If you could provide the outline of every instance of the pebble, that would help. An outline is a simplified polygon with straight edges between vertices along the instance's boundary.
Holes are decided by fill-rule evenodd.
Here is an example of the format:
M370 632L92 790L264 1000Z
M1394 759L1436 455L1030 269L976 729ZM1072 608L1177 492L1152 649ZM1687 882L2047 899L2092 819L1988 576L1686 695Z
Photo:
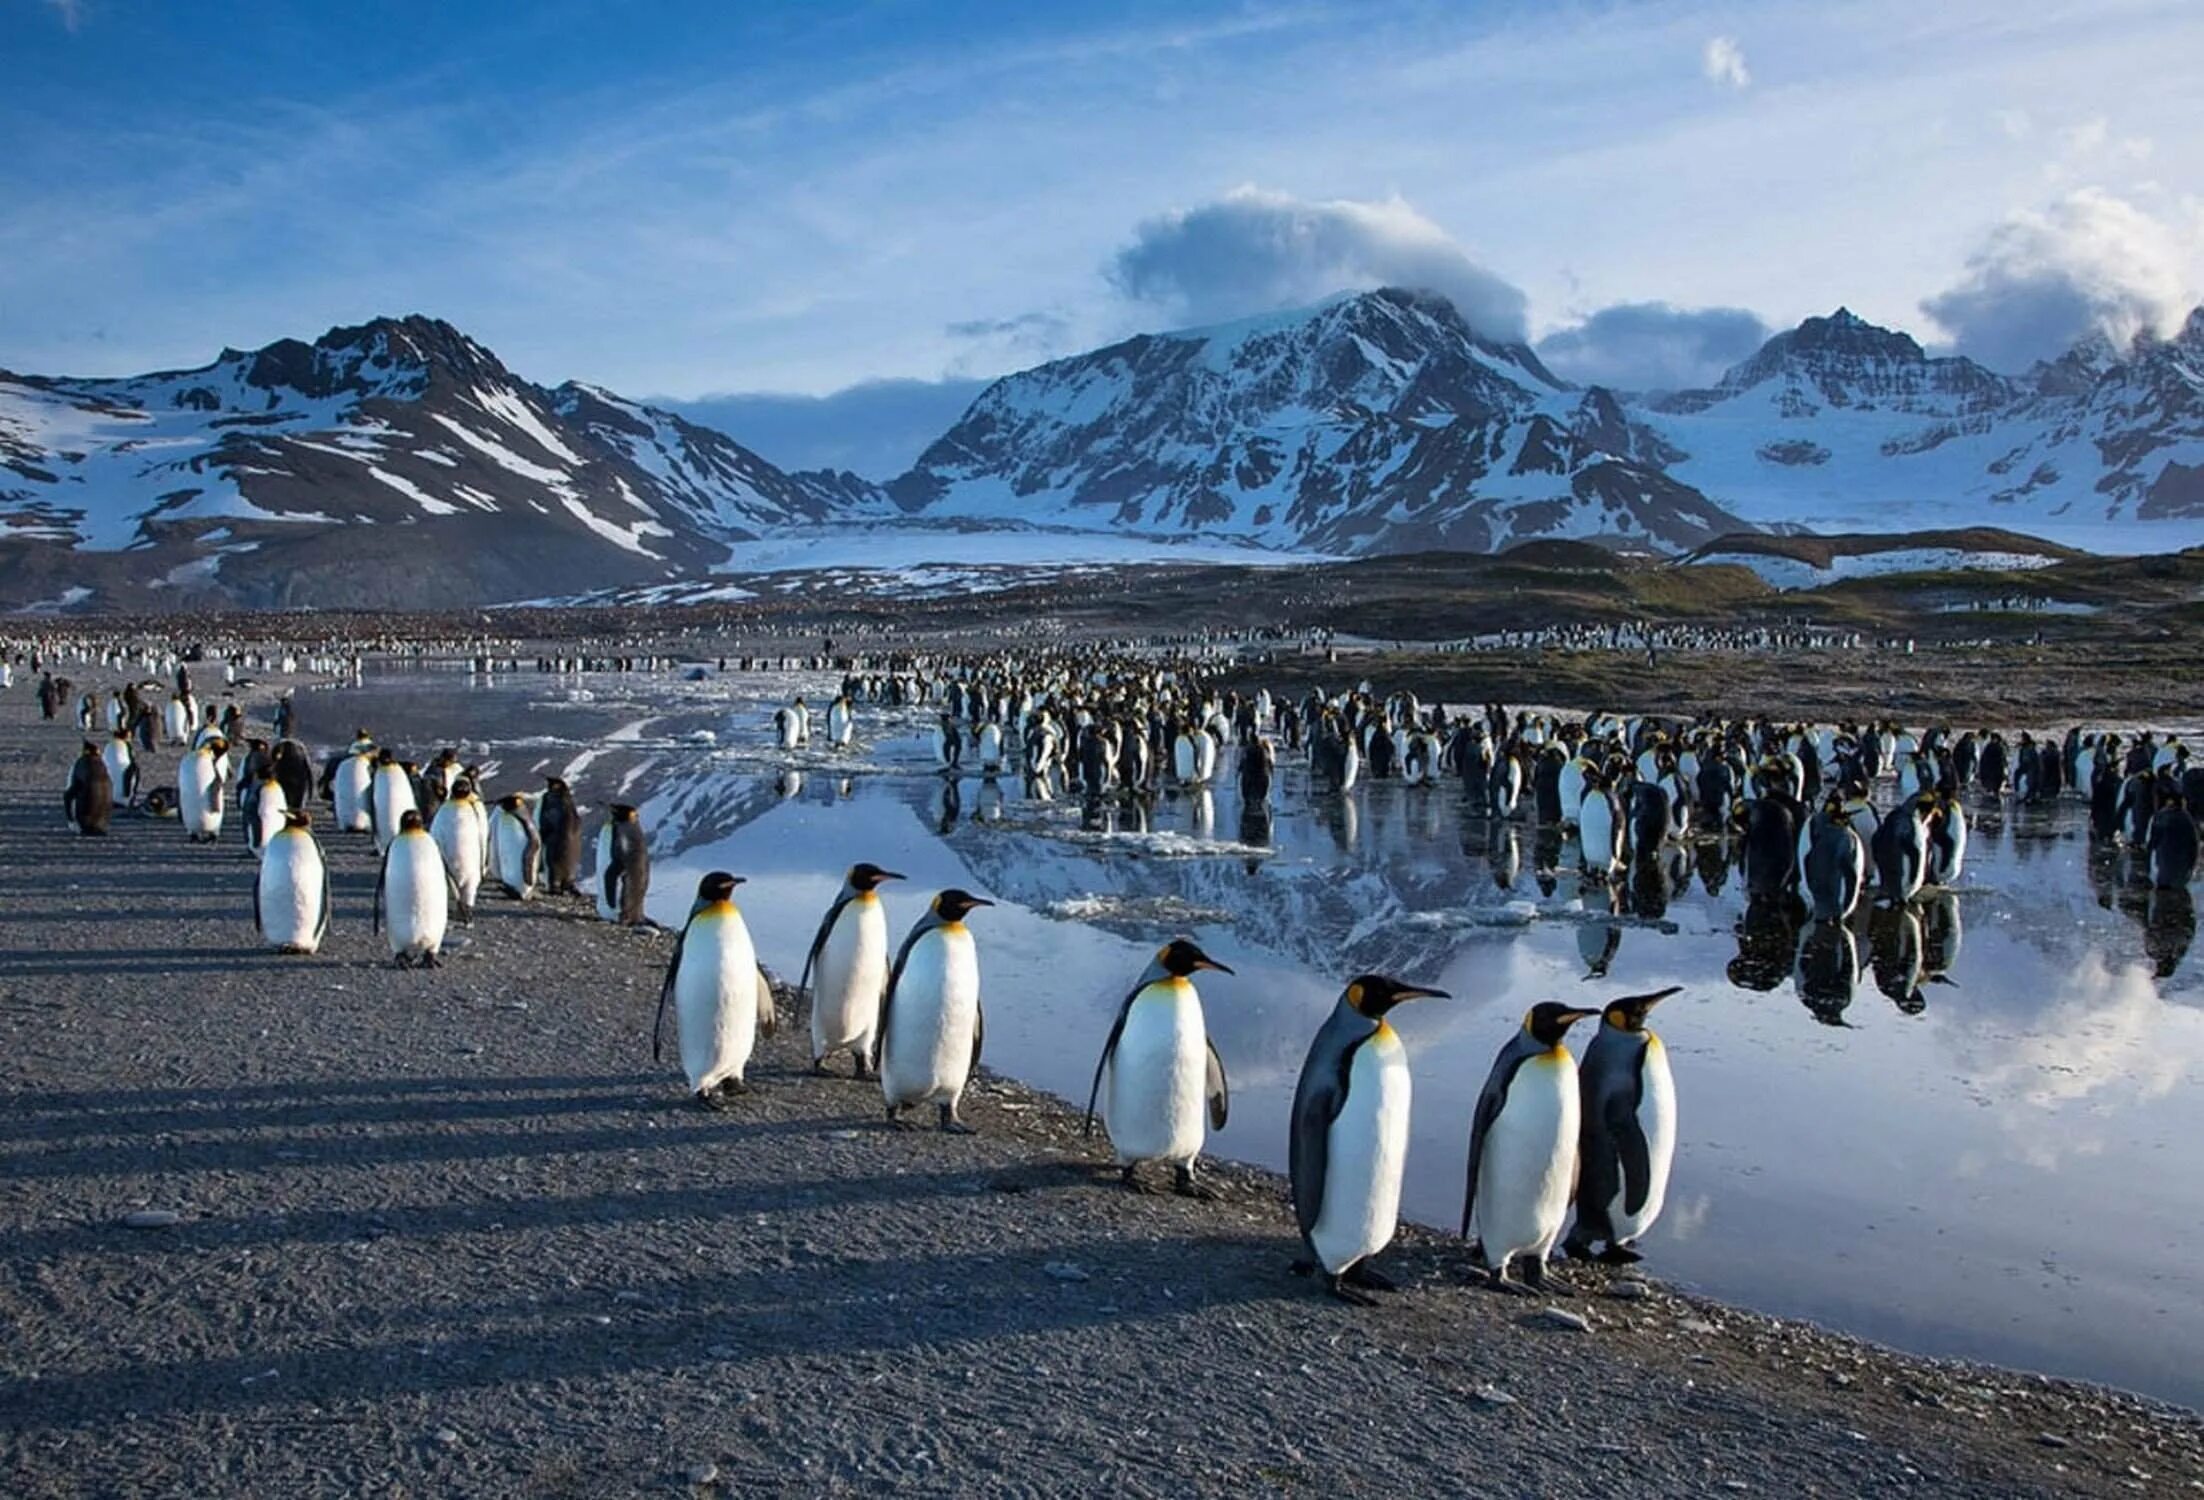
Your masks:
M1532 1314L1525 1321L1532 1326L1577 1332L1591 1332L1592 1325L1584 1316L1556 1307L1545 1307Z
M172 1227L182 1223L182 1215L177 1211L165 1209L144 1209L131 1212L123 1216L121 1222L124 1227L135 1229L150 1229Z
M457 1445L460 1441L460 1435L455 1429L448 1427L440 1427L433 1433L433 1438L436 1443L447 1447Z
M2057 1449L2066 1449L2072 1446L2071 1440L2057 1434L2049 1432L2042 1432L2037 1435L2035 1440L2038 1445L2048 1448Z
M688 1482L694 1485L709 1485L717 1480L719 1473L716 1463L708 1460L690 1465L685 1472Z
M1066 1282L1083 1282L1091 1280L1091 1273L1075 1263L1059 1262L1047 1262L1043 1268L1045 1274L1054 1279Z
M1477 1401L1488 1406L1510 1406L1518 1403L1518 1398L1494 1386L1483 1385L1476 1388L1472 1394Z
M1717 1325L1707 1320L1699 1318L1685 1318L1678 1320L1675 1326L1682 1332L1697 1334L1712 1334L1718 1331Z
M1606 1289L1605 1296L1620 1300L1643 1300L1651 1295L1651 1289L1645 1282L1633 1280L1622 1280L1614 1283Z

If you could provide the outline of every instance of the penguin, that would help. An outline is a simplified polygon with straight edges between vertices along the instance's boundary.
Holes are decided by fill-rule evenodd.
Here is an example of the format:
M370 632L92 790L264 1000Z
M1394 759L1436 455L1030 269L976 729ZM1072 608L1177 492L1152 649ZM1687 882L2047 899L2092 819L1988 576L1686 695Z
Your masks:
M1448 998L1444 992L1369 973L1352 980L1315 1036L1300 1073L1291 1113L1289 1165L1295 1212L1306 1256L1293 1267L1301 1275L1321 1270L1332 1296L1356 1305L1375 1305L1369 1291L1393 1290L1393 1283L1366 1263L1394 1237L1410 1120L1411 1082L1405 1048L1386 1016L1398 1004L1420 998Z
M936 770L954 775L961 767L963 741L961 729L950 714L941 714L933 731L933 744Z
M462 920L470 922L484 876L485 814L471 778L461 774L449 782L450 793L430 819L429 830L451 876Z
M2152 816L2143 845L2150 882L2154 890L2184 889L2194 877L2199 858L2199 837L2197 825L2179 793L2165 797Z
M311 831L309 814L301 809L285 810L281 825L265 841L254 890L254 917L256 929L266 944L280 952L304 955L315 954L326 934L332 912L325 856Z
M958 1115L961 1096L980 1060L985 1035L976 945L963 919L974 909L995 904L954 887L936 894L926 914L910 930L895 959L883 994L873 1061L881 1082L888 1120L897 1122L906 1107L931 1102L938 1106L940 1129L952 1133L973 1133Z
M993 722L988 722L980 727L975 738L976 752L982 775L993 775L1002 771L1004 761L1002 726Z
M1854 910L1865 882L1866 849L1847 817L1841 797L1832 793L1801 835L1799 855L1799 879L1814 919L1844 919Z
M279 737L269 753L268 771L283 788L286 808L303 809L307 807L313 790L313 775L311 761L304 746L295 739Z
M537 887L541 857L541 843L524 796L513 792L501 798L489 815L488 834L497 881L508 897L522 902L533 900Z
M351 750L338 760L331 778L331 791L334 803L336 826L344 832L370 832L373 828L373 804L372 800L374 749L370 748Z
M118 729L111 734L101 753L103 762L109 774L113 795L118 796L126 807L135 807L140 796L142 772L132 748L127 731Z
M386 853L391 842L395 838L405 812L418 810L418 803L408 771L387 748L377 752L374 760L369 805L371 824L379 853Z
M1928 876L1930 825L1937 808L1932 795L1915 797L1888 812L1876 829L1871 840L1871 851L1884 898L1897 903L1909 902L1919 893Z
M653 1059L658 1060L665 1009L674 1006L681 1063L692 1095L702 1108L725 1109L733 1096L747 1091L746 1071L760 1035L772 1036L777 1019L771 989L758 964L753 941L732 894L743 878L715 871L701 878L697 896L667 966L653 1029Z
M437 967L455 894L443 858L425 828L418 808L407 808L400 813L389 844L382 857L374 898L373 931L385 935L394 959L400 968Z
M221 769L217 743L201 746L186 753L178 770L178 804L180 816L190 841L194 843L217 843L225 809L226 784Z
M1681 988L1673 988L1612 1001L1602 1010L1601 1023L1579 1067L1578 1176L1575 1217L1564 1248L1573 1257L1590 1258L1594 1242L1606 1242L1599 1258L1610 1264L1629 1264L1642 1258L1634 1246L1662 1212L1676 1141L1675 1091L1666 1048L1645 1022L1651 1009Z
M544 791L538 795L535 821L541 848L543 888L550 895L581 895L578 879L582 850L582 827L579 811L568 783L562 777L546 776Z
M802 746L805 736L803 718L797 706L783 706L776 709L774 717L777 747L783 750L793 750Z
M828 744L835 749L847 749L851 745L854 734L854 707L846 693L837 696L829 705L827 717L828 733Z
M630 804L613 804L598 839L597 904L600 917L627 926L643 925L650 874L649 852L637 809Z
M1958 797L1952 794L1939 794L1936 815L1928 825L1925 884L1948 888L1956 883L1962 871L1968 838L1968 825L1966 815Z
M1587 777L1577 812L1580 847L1584 869L1592 879L1603 881L1612 877L1624 861L1624 831L1613 796L1607 789L1604 779L1595 772Z
M248 786L248 796L240 797L240 812L248 848L257 855L265 852L268 840L285 826L285 816L290 810L283 788L273 777L265 775Z
M1191 941L1180 937L1160 948L1118 1007L1094 1075L1082 1133L1092 1135L1098 1104L1127 1187L1144 1192L1136 1171L1143 1162L1166 1162L1172 1166L1179 1195L1209 1196L1196 1182L1194 1165L1205 1142L1204 1109L1210 1128L1223 1129L1228 1119L1229 1091L1223 1063L1207 1034L1201 1001L1190 976L1204 969L1229 975L1234 971L1207 956Z
M1581 1110L1578 1068L1563 1039L1573 1023L1601 1013L1548 1001L1534 1005L1496 1059L1477 1102L1471 1131L1461 1229L1466 1238L1474 1227L1488 1267L1488 1282L1494 1289L1529 1294L1543 1288L1546 1259L1563 1229L1572 1189ZM1505 1272L1521 1256L1523 1283L1510 1282Z
M64 818L82 836L103 836L108 833L114 798L114 782L100 748L87 738L72 766L63 801Z
M890 961L886 916L877 889L885 882L905 877L862 861L850 868L838 895L825 914L809 948L798 985L799 992L809 992L813 1072L824 1074L826 1057L845 1048L851 1052L855 1077L871 1078L871 1058Z

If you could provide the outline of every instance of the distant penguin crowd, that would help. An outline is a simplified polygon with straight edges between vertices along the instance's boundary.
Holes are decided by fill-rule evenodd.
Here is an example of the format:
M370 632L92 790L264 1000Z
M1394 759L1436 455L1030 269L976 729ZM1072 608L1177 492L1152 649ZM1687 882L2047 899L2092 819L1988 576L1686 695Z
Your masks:
M840 685L820 710L799 695L773 709L759 737L772 752L834 755L853 750L865 714L892 708L923 724L933 770L945 778L1021 776L1033 800L1128 804L1233 777L1245 806L1267 812L1283 765L1303 766L1314 795L1342 797L1368 780L1459 798L1471 819L1572 829L1582 878L1600 887L1690 841L1734 847L1750 901L1783 903L1815 931L1838 933L1864 904L1897 912L1964 877L1970 795L2016 805L2085 800L2092 835L2130 854L2138 882L2183 889L2196 874L2204 773L2177 736L2075 727L2056 737L1864 720L1831 724L1433 705L1409 691L1228 686L1210 667L1095 648L842 661ZM21 658L46 721L70 715L87 735L62 792L66 825L81 836L109 834L118 805L177 819L191 844L220 845L235 809L236 840L255 857L250 909L261 942L285 954L316 954L331 926L330 869L315 824L371 841L378 861L370 924L398 967L433 970L484 899L587 898L606 922L647 928L652 850L640 807L612 802L597 822L593 873L583 882L584 812L564 778L499 792L453 748L416 761L361 727L318 759L307 749L293 697L278 698L271 734L256 736L237 702L201 703L187 661L107 648L100 664L130 670L113 690L80 693L52 661ZM1662 1213L1677 1146L1677 1085L1652 1017L1670 989L1583 1006L1538 1002L1510 1028L1471 1111L1460 1223L1495 1290L1538 1294L1555 1252L1628 1264ZM864 861L848 868L812 935L792 991L808 1013L810 1066L875 1085L887 1120L969 1132L963 1106L986 1044L980 946L992 900L959 887L932 892L892 942L895 870ZM1393 1012L1445 992L1381 973L1349 978L1308 1046L1291 1104L1287 1151L1301 1272L1358 1305L1394 1285L1374 1263L1396 1235L1414 1076ZM1233 983L1233 971L1182 935L1163 942L1119 998L1099 1043L1084 1128L1104 1132L1126 1187L1204 1196L1200 1157L1231 1112L1228 1067L1206 1030L1201 986ZM761 1038L774 1034L781 1004L738 902L743 876L714 870L700 879L661 976L650 1044L701 1109L739 1109ZM173 790L144 786L151 756L166 745L178 753ZM289 660L289 670L356 671L335 656ZM1569 1039L1594 1025L1580 1063Z

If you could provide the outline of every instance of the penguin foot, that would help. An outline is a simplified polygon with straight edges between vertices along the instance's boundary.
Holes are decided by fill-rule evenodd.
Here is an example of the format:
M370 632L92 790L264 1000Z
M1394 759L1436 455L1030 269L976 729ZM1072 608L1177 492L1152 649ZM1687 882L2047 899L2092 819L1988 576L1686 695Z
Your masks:
M1398 1283L1365 1261L1357 1263L1342 1274L1344 1279L1353 1285L1370 1291L1381 1292L1396 1292L1400 1290Z
M1578 1239L1572 1238L1565 1241L1563 1248L1569 1259L1589 1261L1596 1258L1592 1247L1592 1242L1588 1239Z
M1137 1195L1151 1195L1154 1190L1138 1176L1137 1164L1127 1163L1120 1168L1120 1185Z
M1350 1285L1342 1275L1333 1275L1328 1282L1328 1290L1333 1297L1352 1306L1370 1308L1378 1306L1377 1299L1369 1293Z
M713 1112L724 1112L729 1106L730 1101L718 1092L716 1088L696 1091L691 1097L696 1107Z
M436 952L431 951L423 954L419 961L419 967L426 969L432 969L441 967L441 960Z
M1490 1290L1521 1297L1534 1297L1539 1294L1530 1286L1508 1279L1504 1273L1504 1268L1496 1267L1488 1270L1486 1280L1487 1285Z
M1214 1189L1198 1181L1191 1165L1176 1168L1174 1180L1174 1191L1177 1195L1201 1201L1214 1202L1220 1198L1220 1194Z
M829 1077L834 1076L827 1067L823 1057L815 1057L811 1062L809 1071L813 1076L822 1077Z
M939 1130L944 1133L960 1135L974 1135L978 1133L976 1128L964 1122L958 1117L955 1106L945 1104L940 1106L939 1117Z
M1305 1278L1314 1274L1317 1268L1316 1263L1308 1259L1297 1259L1290 1264L1289 1269L1290 1273L1296 1276Z
M1597 1258L1604 1264L1615 1266L1636 1264L1644 1259L1643 1254L1628 1243L1611 1243Z

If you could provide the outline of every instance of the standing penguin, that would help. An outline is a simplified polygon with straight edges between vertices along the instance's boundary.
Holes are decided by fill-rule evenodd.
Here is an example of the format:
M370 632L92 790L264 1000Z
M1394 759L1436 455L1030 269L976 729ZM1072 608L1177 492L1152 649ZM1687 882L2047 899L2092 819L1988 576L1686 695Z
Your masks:
M2150 822L2143 846L2151 885L2158 890L2184 889L2194 877L2199 857L2199 837L2197 825L2180 794L2174 793L2162 801Z
M1956 794L1938 794L1937 811L1927 830L1926 883L1940 888L1955 885L1963 868L1968 838L1968 825L1963 806Z
M598 839L597 903L600 917L629 927L645 923L645 904L650 880L650 863L647 845L637 809L630 804L613 804Z
M1850 915L1857 903L1865 882L1867 859L1864 843L1850 822L1841 797L1832 793L1803 833L1799 851L1799 876L1812 916L1817 920L1840 920Z
M135 807L140 795L141 771L126 730L118 729L112 733L102 751L102 759L108 771L114 795L118 796L126 807Z
M330 779L337 828L346 832L368 832L373 830L373 781L376 752L370 742L362 749L356 741L355 748L342 755L335 764Z
M1373 1305L1370 1290L1392 1290L1394 1284L1367 1264L1395 1235L1410 1116L1411 1082L1404 1045L1385 1017L1396 1004L1419 998L1447 998L1445 992L1370 974L1351 980L1314 1039L1301 1070L1292 1109L1289 1144L1291 1185L1296 1216L1307 1256L1294 1267L1299 1274L1321 1269L1332 1295L1353 1304Z
M386 935L390 950L400 968L437 967L455 895L448 870L417 809L409 807L399 814L397 826L382 859L374 899L374 931Z
M1594 1241L1606 1243L1600 1258L1611 1264L1628 1264L1643 1258L1633 1245L1656 1221L1664 1204L1676 1139L1675 1089L1665 1046L1645 1022L1650 1009L1679 990L1675 988L1611 1001L1581 1064L1576 1215L1565 1248L1573 1257L1590 1257Z
M547 776L544 790L538 797L536 823L542 851L544 889L550 895L579 895L578 877L582 850L582 832L579 811L568 783L561 777Z
M1573 1023L1600 1013L1549 1001L1533 1006L1497 1057L1478 1100L1471 1132L1462 1220L1464 1237L1476 1229L1494 1289L1530 1293L1543 1286L1546 1259L1561 1233L1572 1190L1580 1120L1578 1068L1563 1039ZM1523 1257L1521 1285L1507 1280L1507 1268L1519 1256Z
M256 854L264 853L269 839L285 826L285 816L290 809L283 787L272 775L262 775L257 781L250 783L240 799L240 809L247 845Z
M325 857L310 829L310 816L303 810L288 810L283 816L283 825L268 838L263 849L254 891L254 918L257 931L269 946L281 952L309 955L317 952L329 925L331 907Z
M848 870L844 884L822 920L807 954L798 989L809 989L813 1072L824 1074L826 1057L845 1048L852 1053L855 1077L871 1077L871 1056L890 959L885 912L877 893L880 885L903 876L863 861Z
M449 796L441 803L430 821L430 833L450 873L463 920L470 920L484 876L485 813L471 778L459 774L449 784Z
M895 960L882 998L880 1022L874 1051L889 1120L896 1121L905 1107L932 1102L938 1106L940 1129L953 1133L972 1133L958 1113L961 1096L979 1062L985 1037L976 946L964 920L971 910L995 904L954 888L940 892L907 936Z
M99 747L92 740L85 740L79 755L73 763L63 798L64 818L83 836L101 836L107 833L112 812L114 784Z
M1916 897L1926 880L1928 871L1930 825L1936 809L1935 794L1917 795L1886 814L1870 839L1871 850L1884 898L1902 904Z
M653 1059L658 1060L664 1012L669 1002L675 1007L681 1061L692 1095L704 1108L721 1109L747 1088L745 1074L759 1035L772 1036L776 1022L772 993L758 965L753 941L732 894L742 878L714 871L700 880L697 897L667 966L653 1032Z
M847 694L838 694L829 705L827 719L829 745L836 749L847 749L852 742L854 734L854 708Z
M377 752L373 765L369 807L378 853L386 853L402 824L404 812L419 810L411 776L388 748Z
M212 843L218 841L225 808L226 782L221 766L222 745L217 741L187 751L178 770L178 813L192 843Z
M1174 1168L1176 1191L1185 1196L1204 1196L1195 1179L1194 1164L1205 1142L1204 1109L1211 1129L1225 1127L1230 1097L1222 1061L1207 1035L1201 1001L1190 976L1203 969L1231 975L1231 969L1209 958L1192 941L1181 938L1161 947L1118 1008L1094 1075L1084 1128L1091 1135L1098 1102L1127 1187L1142 1190L1136 1171L1142 1162L1165 1161Z
M489 843L497 880L508 897L525 902L534 899L541 859L541 844L524 796L515 792L502 797L489 815Z

